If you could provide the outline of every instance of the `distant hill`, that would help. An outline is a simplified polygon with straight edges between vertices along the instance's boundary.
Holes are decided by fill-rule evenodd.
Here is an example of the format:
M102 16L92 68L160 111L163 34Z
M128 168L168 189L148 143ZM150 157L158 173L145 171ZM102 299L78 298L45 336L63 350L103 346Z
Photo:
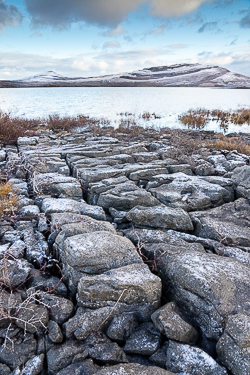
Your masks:
M235 73L233 73L226 69L218 66L195 64L177 64L169 66L162 66L147 68L129 73L126 73L84 78L80 77L72 78L62 76L52 71L19 80L11 81L0 81L0 87L65 87L69 86L76 87L117 87L121 86L136 87L162 87L213 87L236 88L250 88L250 77Z

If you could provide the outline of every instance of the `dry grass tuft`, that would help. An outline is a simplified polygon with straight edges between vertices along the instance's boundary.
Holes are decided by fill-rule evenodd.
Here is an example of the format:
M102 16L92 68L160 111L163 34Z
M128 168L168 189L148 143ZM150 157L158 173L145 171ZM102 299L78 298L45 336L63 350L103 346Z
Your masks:
M239 137L227 137L221 134L215 142L210 145L212 147L219 150L225 149L229 151L235 150L241 153L248 155L250 155L250 145L245 142L244 140Z
M6 183L2 184L0 184L0 220L13 215L17 209L18 204L18 200L17 196L13 193L11 185L12 184Z
M17 139L18 137L29 136L34 135L40 122L39 118L34 120L23 119L16 117L12 117L10 113L5 113L0 110L0 141L4 144L16 144Z

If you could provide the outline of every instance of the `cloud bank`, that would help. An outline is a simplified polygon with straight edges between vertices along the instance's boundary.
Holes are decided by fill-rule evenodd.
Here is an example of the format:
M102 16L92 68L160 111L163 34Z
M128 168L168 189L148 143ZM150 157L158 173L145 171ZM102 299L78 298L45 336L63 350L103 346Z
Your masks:
M23 18L22 14L21 14L15 6L11 5L7 5L5 2L5 0L0 0L0 31L4 28L8 26L15 26L21 22Z
M49 25L58 29L64 29L74 22L84 21L104 26L115 27L131 12L137 10L141 6L146 5L150 14L154 16L162 18L171 17L178 17L191 12L198 8L202 4L206 2L212 2L215 0L125 0L52 0L25 0L27 9L31 16L34 25Z

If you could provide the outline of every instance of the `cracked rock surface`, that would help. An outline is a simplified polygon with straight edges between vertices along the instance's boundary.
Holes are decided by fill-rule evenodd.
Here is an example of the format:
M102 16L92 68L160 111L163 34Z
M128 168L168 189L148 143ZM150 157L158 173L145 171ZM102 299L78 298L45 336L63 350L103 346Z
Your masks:
M171 133L153 139L151 130L146 138L117 137L97 135L88 127L81 133L44 133L39 136L18 138L17 146L0 146L1 173L7 173L7 177L19 202L15 216L0 218L0 373L4 375L133 375L250 375L250 163L249 156L230 150L214 150L203 147L184 160L177 157L178 153L171 143ZM202 132L202 137L216 137L212 134Z

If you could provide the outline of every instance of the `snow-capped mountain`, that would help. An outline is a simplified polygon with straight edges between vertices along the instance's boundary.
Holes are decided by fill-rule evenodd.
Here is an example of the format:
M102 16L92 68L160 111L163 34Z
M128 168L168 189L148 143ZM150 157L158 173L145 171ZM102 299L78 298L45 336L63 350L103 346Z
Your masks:
M85 86L160 86L201 87L213 87L236 88L250 88L250 77L231 72L227 69L216 66L196 64L176 64L169 66L162 66L147 68L129 73L126 73L84 78L82 77L71 78L60 75L52 71L15 81L0 81L0 87L36 87Z

